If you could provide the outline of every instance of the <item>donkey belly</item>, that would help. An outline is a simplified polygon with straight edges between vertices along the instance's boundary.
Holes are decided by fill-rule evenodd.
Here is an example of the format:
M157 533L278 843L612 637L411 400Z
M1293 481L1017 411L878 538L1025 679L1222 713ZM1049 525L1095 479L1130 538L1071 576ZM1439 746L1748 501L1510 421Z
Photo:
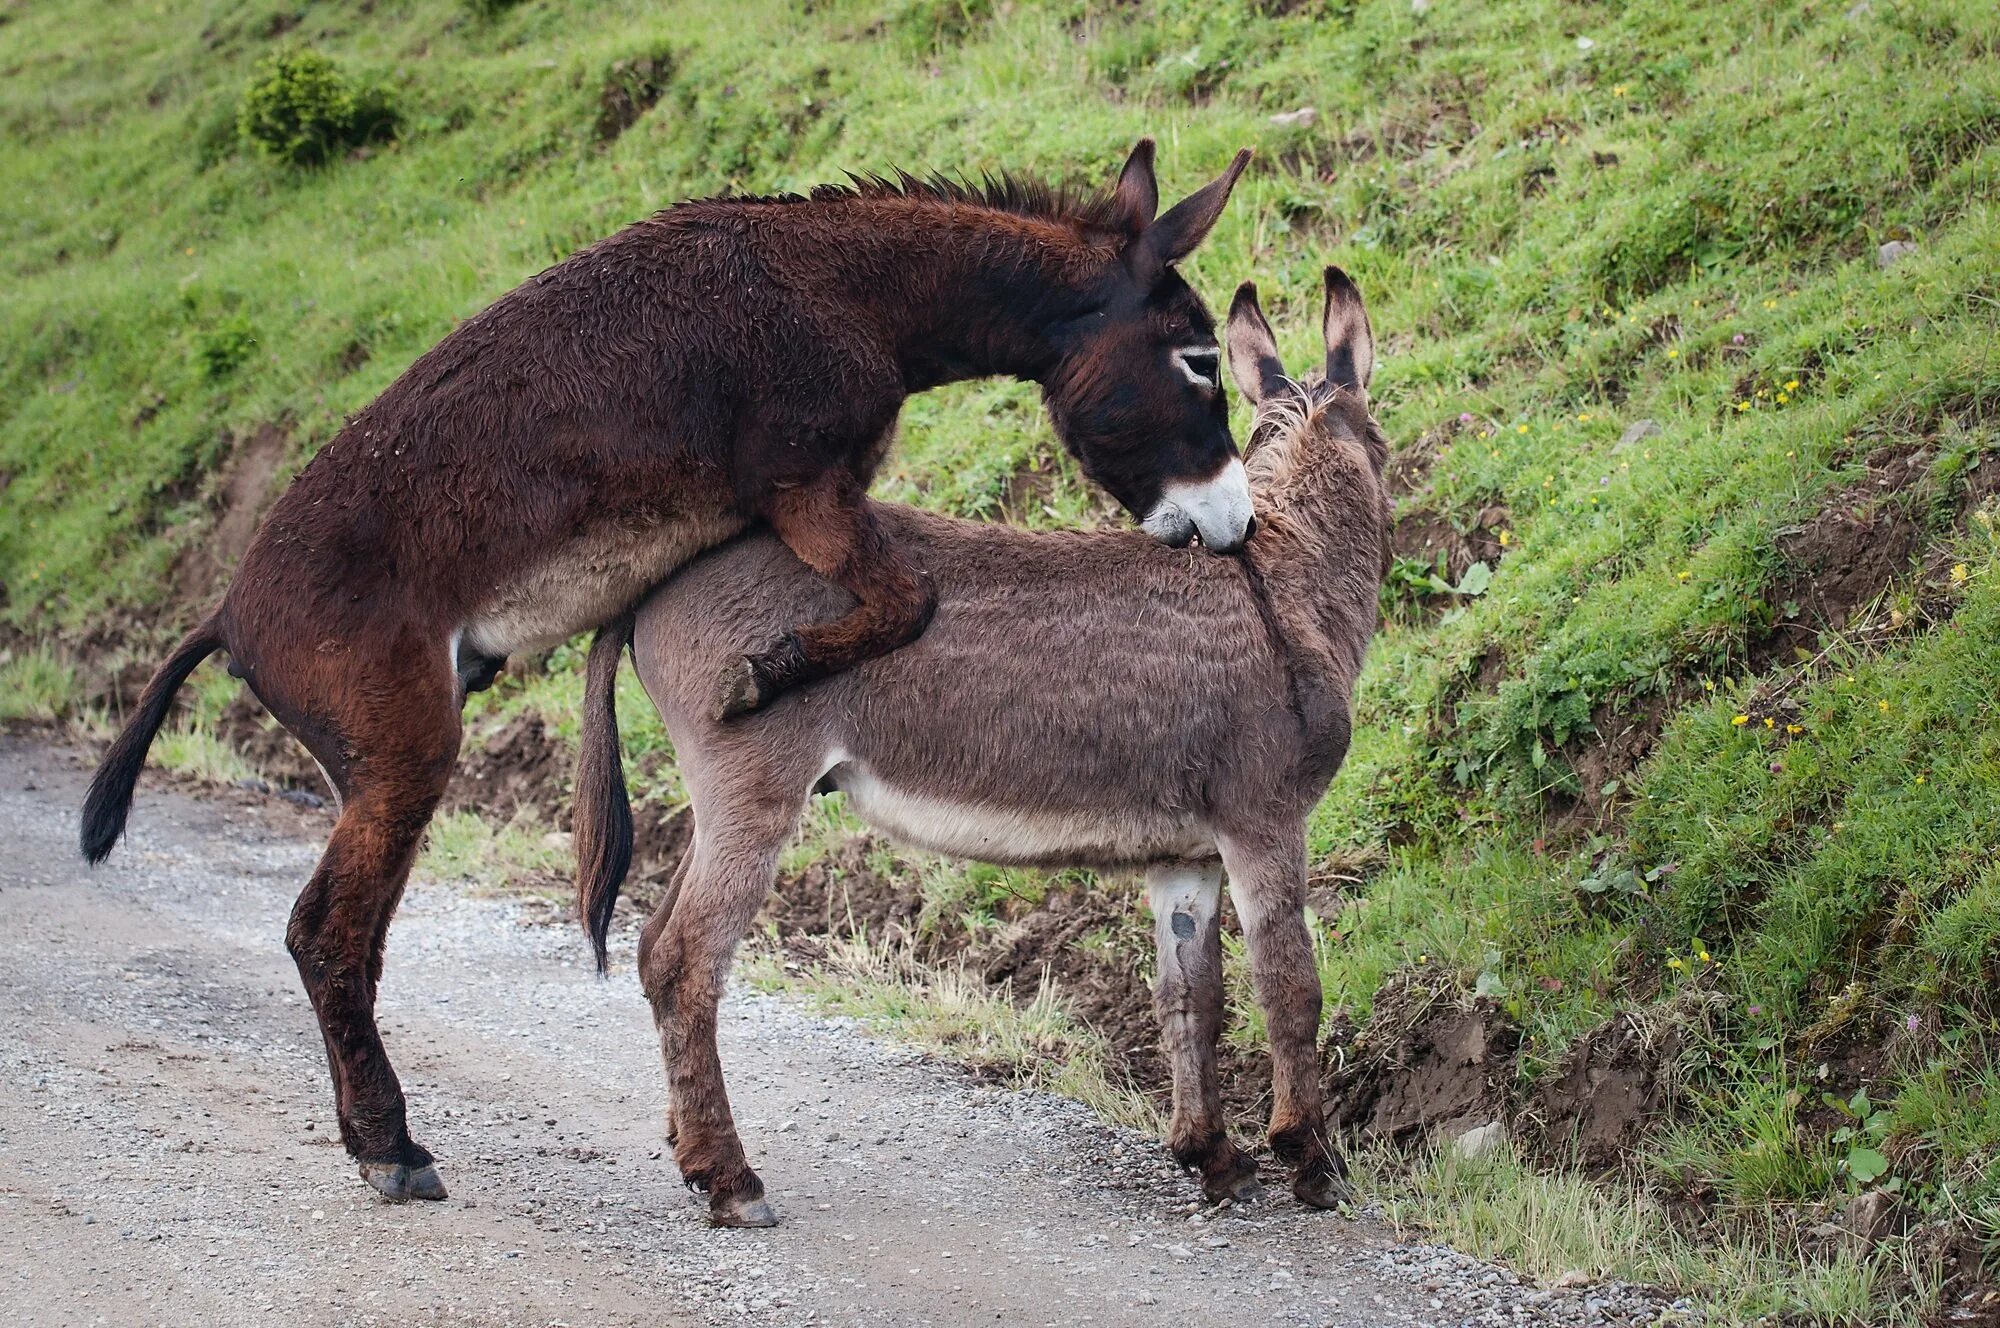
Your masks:
M886 782L858 763L845 763L828 772L828 780L847 795L849 808L861 819L891 837L939 853L1005 865L1114 867L1143 865L1169 858L1207 857L1216 852L1214 837L1192 818L1123 808L1103 810L1049 810L1006 806L905 789Z
M546 648L607 621L631 607L648 590L699 553L739 532L746 522L740 517L720 512L679 517L640 529L611 525L596 527L559 545L544 558L499 587L463 623L459 654L499 657Z

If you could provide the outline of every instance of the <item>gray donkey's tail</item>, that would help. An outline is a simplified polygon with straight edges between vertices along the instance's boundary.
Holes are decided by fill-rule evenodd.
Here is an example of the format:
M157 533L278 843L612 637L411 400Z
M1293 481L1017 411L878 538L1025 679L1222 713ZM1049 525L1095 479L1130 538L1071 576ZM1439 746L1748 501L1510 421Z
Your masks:
M582 727L573 801L573 837L577 858L577 894L579 918L590 939L599 973L606 972L608 931L619 892L629 870L633 849L633 822L623 771L616 712L616 684L620 653L631 644L634 622L630 613L599 629L588 654Z

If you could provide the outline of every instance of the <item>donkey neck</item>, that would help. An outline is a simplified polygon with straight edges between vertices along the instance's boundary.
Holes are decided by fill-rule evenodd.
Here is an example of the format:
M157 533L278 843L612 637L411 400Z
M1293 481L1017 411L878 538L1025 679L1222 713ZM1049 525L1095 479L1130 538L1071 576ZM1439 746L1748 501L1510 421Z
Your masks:
M1344 709L1379 618L1379 587L1386 568L1389 505L1366 438L1298 438L1281 444L1292 452L1290 457L1252 456L1253 488L1261 530L1245 551L1254 569L1253 585L1262 596L1308 718L1319 708L1311 696L1325 692Z
M1057 363L1054 332L1084 310L1088 267L1109 257L1091 246L1068 223L1012 214L992 207L917 199L854 199L834 205L852 211L850 228L833 265L847 292L878 326L912 392L972 378L998 375L1041 382Z

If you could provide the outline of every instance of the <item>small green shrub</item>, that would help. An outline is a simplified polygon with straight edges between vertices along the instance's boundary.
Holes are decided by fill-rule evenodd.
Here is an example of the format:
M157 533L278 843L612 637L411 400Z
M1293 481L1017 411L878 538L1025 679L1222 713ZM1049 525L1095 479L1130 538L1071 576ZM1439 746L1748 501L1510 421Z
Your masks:
M306 48L277 52L260 62L252 81L243 93L237 112L237 132L270 157L301 167L322 165L343 150L394 137L399 117L385 89L353 83L328 56Z
M256 333L245 317L236 315L216 326L203 331L197 339L195 350L196 361L203 378L211 382L226 378L251 357L257 344Z

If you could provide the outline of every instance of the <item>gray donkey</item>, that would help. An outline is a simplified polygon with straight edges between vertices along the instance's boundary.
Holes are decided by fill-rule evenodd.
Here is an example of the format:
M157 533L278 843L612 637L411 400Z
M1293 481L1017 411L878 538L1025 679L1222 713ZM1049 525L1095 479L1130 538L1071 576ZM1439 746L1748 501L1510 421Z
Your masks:
M1378 590L1387 565L1386 442L1367 405L1373 342L1361 293L1341 270L1325 270L1325 369L1287 378L1252 284L1237 290L1226 330L1232 374L1258 411L1246 464L1259 523L1241 556L1166 547L1138 532L1031 532L881 504L882 529L932 577L939 601L932 625L913 644L778 700L753 719L717 721L712 700L717 671L793 623L837 618L853 598L807 569L775 535L753 534L699 560L651 594L629 627L608 629L591 651L576 809L580 910L601 955L630 835L613 706L618 651L630 640L641 680L665 719L694 808L694 841L640 938L639 969L660 1033L669 1087L668 1132L685 1182L708 1193L715 1223L752 1227L776 1222L734 1127L716 1047L717 1007L733 952L772 886L777 861L813 791L843 791L851 812L893 838L932 850L1002 864L1143 869L1159 945L1156 1004L1174 1074L1170 1151L1214 1200L1257 1196L1256 1164L1225 1132L1214 1052L1224 1010L1218 897L1226 873L1273 1047L1275 1096L1268 1138L1304 1204L1331 1207L1350 1193L1324 1122L1316 1044L1322 995L1304 915L1305 823L1348 751L1353 687L1378 619Z

